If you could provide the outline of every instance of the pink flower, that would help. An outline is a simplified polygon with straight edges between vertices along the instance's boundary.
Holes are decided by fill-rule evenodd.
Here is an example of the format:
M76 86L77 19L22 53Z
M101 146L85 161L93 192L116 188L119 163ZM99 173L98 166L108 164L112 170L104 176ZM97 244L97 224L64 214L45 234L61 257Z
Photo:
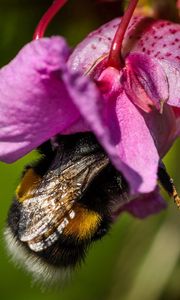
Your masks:
M146 194L134 202L135 210L130 206L129 210L139 217L143 217L164 207L165 205L157 190L157 172L160 159L164 156L180 133L180 58L179 54L180 42L180 25L171 22L141 17L133 17L125 34L121 51L119 65L113 62L113 54L108 58L110 50L112 51L112 41L122 19L116 19L104 25L93 32L78 45L71 55L68 45L62 37L43 38L27 44L9 64L0 70L0 160L7 162L13 162L56 134L69 134L77 132L92 131L96 136L99 142L104 148L113 164L126 178L131 189L131 193L135 198L140 194ZM143 205L151 208L143 209ZM137 213L139 202L140 212Z

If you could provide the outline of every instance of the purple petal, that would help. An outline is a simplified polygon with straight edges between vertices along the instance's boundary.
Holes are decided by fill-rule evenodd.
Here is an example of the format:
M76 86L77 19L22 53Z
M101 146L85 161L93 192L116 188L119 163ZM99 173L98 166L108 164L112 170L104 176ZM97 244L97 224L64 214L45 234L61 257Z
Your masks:
M160 20L158 21L154 21L148 26L142 27L139 33L139 38L135 41L131 40L127 41L128 51L135 52L142 52L152 58L156 58L161 65L165 72L167 77L169 87L169 91L168 104L180 107L180 53L179 51L180 47L180 24L176 24L168 21ZM133 29L132 32L133 35Z
M87 106L87 100L75 99L77 105L81 113L98 138L100 142L106 150L110 158L118 170L119 170L124 174L130 185L133 193L143 192L149 192L155 189L157 177L157 170L159 158L153 139L144 119L138 108L131 102L124 92L119 89L120 75L118 71L112 68L110 68L104 71L100 79L100 84L107 81L107 88L108 94L104 96L104 100L95 98L95 101L89 101ZM111 86L111 90L109 90L109 85Z
M92 32L77 46L76 47L70 57L69 56L68 64L72 70L79 71L83 73L88 72L88 71L92 66L95 62L108 53L112 42L112 40L119 24L119 19L114 19L114 20L102 26L96 30Z
M69 56L68 64L73 70L78 71L82 73L87 73L92 67L95 64L105 56L109 53L110 48L116 31L121 20L121 18L117 18L113 20L100 27L96 30L90 33L74 50L70 57ZM128 38L129 34L136 25L143 17L133 17L130 23L127 31L125 35L124 43L125 45Z
M168 100L166 97L167 89L165 89L163 93L163 87L159 91L160 85L156 91L157 92L161 92L163 96L168 102L171 105L180 107L180 79L179 81L180 73L180 57L179 53L180 45L180 25L167 21L161 20L157 21L150 18L138 17L133 17L129 25L123 41L122 53L125 58L132 52L144 54L143 53L151 58L156 59L153 64L152 60L154 74L155 72L155 64L159 63L156 67L159 71L161 65L167 78L166 81L169 87L168 96ZM100 27L85 38L74 50L68 61L69 66L74 70L77 70L83 73L89 72L103 57L108 55L112 42L114 36L121 19L116 19ZM162 69L161 73L162 78Z
M162 158L168 151L177 137L177 123L174 111L173 110L169 105L165 104L163 108L163 112L160 114L158 111L154 110L149 113L146 113L142 112L142 114L147 125L150 131L153 138L160 157Z
M123 93L117 98L116 108L116 112L121 134L121 140L117 146L120 158L125 163L132 169L140 175L142 179L142 182L139 188L139 192L143 193L152 191L155 187L157 178L156 174L158 165L159 157L150 131L146 124L145 120L142 115L140 110L129 100L125 93ZM126 177L129 174L125 174Z
M180 63L178 64L170 61L164 60L160 62L166 74L168 80L169 90L169 94L167 103L170 105L177 107L180 107ZM180 49L180 46L179 47Z
M17 159L33 149L54 135L60 132L65 131L80 118L79 112L72 102L72 99L67 91L67 85L71 85L71 81L64 83L63 76L68 74L65 64L69 54L69 50L63 38L52 37L54 38L47 38L32 42L23 48L14 60L0 71L0 142L0 159L6 162L11 162ZM80 97L81 85L79 88L78 83L72 87L74 91L73 97ZM86 97L86 90L84 89L83 97ZM83 125L81 129L84 129Z
M161 20L156 21L152 19L146 26L142 26L142 22L145 25L147 18L142 19L132 30L129 34L129 41L127 41L130 47L128 52L142 52L148 55L153 58L157 58L159 61L164 60L171 61L175 63L179 63L179 58L180 29L180 25L169 21ZM130 46L130 37L132 33L133 35L136 29L137 32L137 27L139 32L139 36L133 37L133 41Z
M132 200L128 203L123 206L116 214L117 216L124 211L126 211L133 215L134 216L142 219L147 217L148 216L159 212L167 207L167 205L163 198L161 196L157 187L153 192L147 194L143 194Z
M147 55L142 53L133 53L128 56L126 60L125 76L125 80L124 85L126 92L132 101L141 108L145 111L148 112L152 110L152 106L156 106L157 110L161 110L162 103L166 102L168 98L168 84L165 72L164 71L158 61L154 59L154 60Z

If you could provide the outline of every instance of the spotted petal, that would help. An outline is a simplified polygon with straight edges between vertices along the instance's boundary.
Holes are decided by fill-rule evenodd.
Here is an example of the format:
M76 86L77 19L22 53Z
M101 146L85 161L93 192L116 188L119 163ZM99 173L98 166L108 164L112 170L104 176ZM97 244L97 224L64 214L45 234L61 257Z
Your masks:
M166 75L169 87L168 104L180 107L180 56L179 52L180 46L180 24L176 24L168 21L160 20L156 21L152 20L151 24L145 26L138 30L139 38L135 40L126 40L129 47L128 51L135 52L140 52L146 54L151 58L155 58L164 70ZM129 38L133 32L133 28L131 33L129 31Z
M129 25L124 38L122 49L122 54L124 58L126 58L134 53L144 54L146 57L148 56L154 71L144 77L150 76L151 82L153 73L155 74L155 67L161 75L162 81L161 86L156 87L156 96L160 96L162 101L166 100L171 105L180 107L180 57L179 53L180 45L180 25L168 21L160 20L155 20L151 18L143 17L133 17ZM68 61L69 66L73 69L85 73L90 70L99 60L108 55L114 35L121 20L117 18L99 28L87 36L74 50ZM164 80L163 70L166 78L166 83ZM168 84L168 99L167 96L167 86ZM152 88L151 90L151 97L152 95ZM154 62L150 59L154 59ZM165 87L163 92L163 86Z

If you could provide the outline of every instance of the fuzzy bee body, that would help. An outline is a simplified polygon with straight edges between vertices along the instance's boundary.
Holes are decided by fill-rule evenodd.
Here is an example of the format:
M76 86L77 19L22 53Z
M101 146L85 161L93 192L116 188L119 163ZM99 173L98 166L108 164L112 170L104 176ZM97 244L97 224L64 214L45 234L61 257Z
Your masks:
M62 270L72 269L84 259L87 249L92 242L101 238L109 229L112 222L111 215L114 204L123 205L128 199L128 188L126 182L120 173L116 171L110 163L108 158L93 136L87 133L66 137L60 137L58 141L51 143L49 142L41 146L42 158L38 161L25 169L21 182L17 189L15 198L10 209L8 219L8 226L5 234L8 246L12 255L17 259L21 261L23 260L26 267L42 280L53 278L57 271L62 275ZM23 254L19 257L18 251L21 247Z

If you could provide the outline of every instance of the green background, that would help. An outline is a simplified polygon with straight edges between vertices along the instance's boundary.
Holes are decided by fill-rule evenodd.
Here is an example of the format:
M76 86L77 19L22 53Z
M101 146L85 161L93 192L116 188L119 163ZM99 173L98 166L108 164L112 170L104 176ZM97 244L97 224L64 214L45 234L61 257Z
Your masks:
M0 272L0 299L10 298L21 300L35 299L53 300L57 299L68 300L152 300L180 300L180 263L179 259L180 239L180 213L173 203L173 201L169 201L169 206L167 210L157 215L150 217L143 221L135 219L126 214L122 215L114 226L109 235L91 247L86 260L82 267L75 272L70 282L63 287L58 287L45 290L33 283L31 277L21 269L15 267L6 254L3 239L3 230L8 209L24 165L33 159L33 153L11 165L0 164ZM43 0L0 0L0 66L8 63L23 45L31 40L34 29L40 17L51 2ZM109 6L98 6L92 1L71 1L58 15L49 29L47 35L58 34L64 35L72 47L89 32L107 19L119 14L115 3L113 8ZM180 191L179 168L179 160L180 141L176 143L166 157L165 162L170 173L174 178L177 186Z

